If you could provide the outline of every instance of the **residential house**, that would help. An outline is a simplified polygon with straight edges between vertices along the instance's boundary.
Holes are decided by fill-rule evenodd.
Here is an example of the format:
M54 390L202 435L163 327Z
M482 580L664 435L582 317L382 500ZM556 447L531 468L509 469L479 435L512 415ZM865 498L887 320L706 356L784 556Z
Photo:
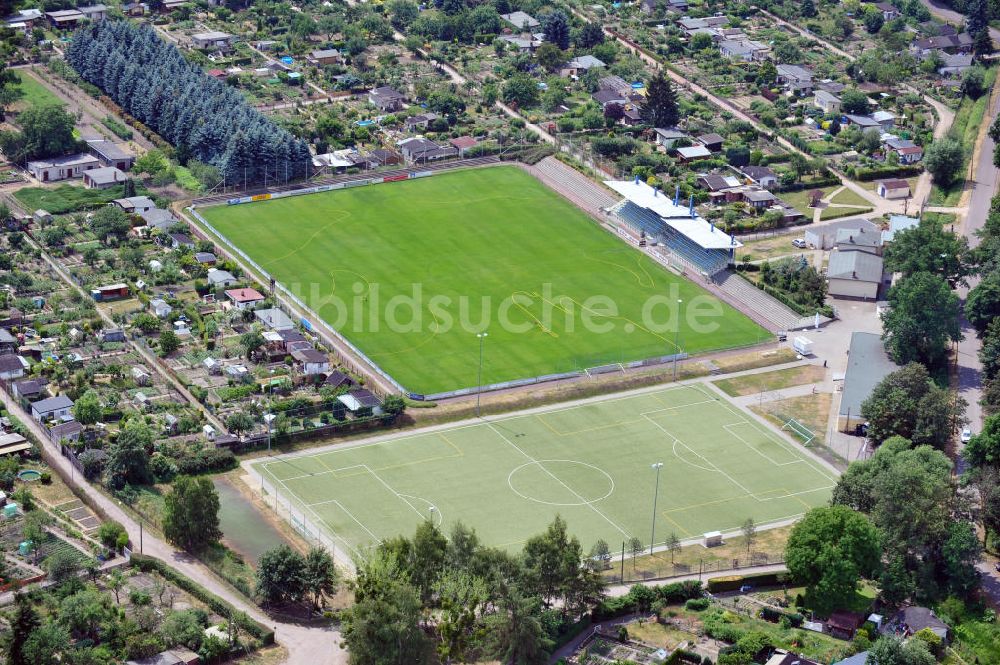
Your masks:
M130 293L130 287L124 283L116 283L109 285L101 286L91 290L91 296L95 301L102 302L116 300L129 297Z
M354 380L345 373L338 370L336 370L329 373L324 381L323 386L328 388L337 389L344 387L349 388L354 385Z
M160 13L168 13L180 8L190 3L190 0L162 0L162 6L160 9Z
M883 260L880 256L864 251L836 251L831 253L827 270L828 292L831 297L853 299L876 300L883 280Z
M610 75L599 79L598 86L598 90L610 90L620 95L623 100L628 100L633 93L634 95L634 90L631 85L618 75Z
M62 10L47 12L45 14L49 21L52 27L56 29L71 30L77 27L81 21L85 20L85 15L77 9Z
M519 53L525 54L534 52L543 42L543 41L534 37L523 37L516 35L505 35L500 35L499 39L517 49Z
M842 228L837 230L834 243L834 249L841 251L861 251L876 255L880 254L882 245L881 240L881 232L875 232L867 231L863 228L852 229L850 228Z
M757 62L765 59L771 48L762 43L752 40L744 39L742 40L723 40L719 42L719 48L720 52L724 57L745 62Z
M688 135L684 132L675 128L656 128L654 131L656 135L656 140L657 144L667 149L673 148L675 143L679 140L687 139Z
M684 17L677 20L677 24L685 33L689 38L701 31L714 28L722 28L729 25L729 19L724 16L709 16L711 17L697 18Z
M883 142L883 148L887 155L891 152L896 154L901 164L913 164L922 160L923 156L923 148L917 145L911 140L894 137Z
M115 143L101 139L94 139L92 140L87 140L88 150L92 155L96 157L102 166L109 167L113 167L125 171L130 170L135 160L134 156L128 153Z
M882 231L881 236L883 246L894 241L897 233L913 229L919 226L919 218L896 214L889 217L889 228Z
M211 269L207 272L206 279L208 285L212 288L222 288L236 284L237 280L231 272L219 269Z
M389 86L383 86L371 90L368 94L368 101L380 110L384 112L394 112L402 109L405 98L404 94Z
M99 160L91 154L76 154L44 160L28 161L27 169L33 177L42 182L50 182L79 177L87 170L99 168L100 164Z
M26 32L30 32L34 27L42 22L44 15L41 9L35 8L29 9L21 9L4 18L4 22L11 30L20 30Z
M628 99L626 95L611 89L600 89L592 94L592 99L600 105L605 110L613 104L624 106Z
M920 60L929 56L934 51L942 51L949 54L962 53L970 53L973 41L969 34L964 32L959 34L934 36L914 40L909 47L909 51Z
M403 160L401 156L395 151L384 149L374 149L367 155L367 159L371 161L376 166L384 166L401 164Z
M233 45L234 37L228 33L217 31L209 31L192 35L191 38L194 48L206 51L229 51Z
M871 114L871 118L877 123L882 131L886 131L890 130L894 127L894 123L896 116L890 112L879 110Z
M322 66L341 63L343 59L339 50L335 49L325 49L312 51L308 59L311 63Z
M11 384L11 389L12 395L16 398L31 401L36 401L45 397L48 383L45 379L26 379L21 381L16 381Z
M667 0L667 5L670 10L676 13L683 13L688 11L689 7L688 0Z
M127 178L126 173L115 167L100 167L98 168L90 169L83 172L83 179L85 187L92 189L108 189L125 182Z
M946 623L939 618L930 608L914 606L899 611L889 623L888 630L896 633L904 637L909 637L925 629L940 637L946 645L949 640L949 629Z
M81 437L84 431L83 425L77 421L73 420L61 422L48 428L47 434L51 441L57 443L78 441Z
M865 233L879 233L880 227L868 219L861 217L852 217L838 220L808 229L804 232L804 238L807 245L816 249L831 250L836 243L837 235L841 229L849 229L855 231L863 229Z
M777 71L777 82L784 85L787 90L799 96L806 96L812 93L813 87L812 73L800 65L780 64L776 67Z
M82 13L86 19L94 22L106 20L108 12L108 7L103 4L96 4L94 5L78 7L78 11Z
M865 620L865 616L861 614L842 610L838 610L830 614L824 626L825 632L838 639L848 641L853 639L856 632L863 624Z
M50 420L59 420L63 419L67 420L72 418L71 410L74 405L73 400L63 394L53 397L40 400L31 404L31 414L32 418L41 423Z
M460 156L465 157L466 151L478 145L478 141L474 137L468 136L462 136L450 139L449 139L448 143L453 147L458 150Z
M253 288L243 288L225 291L225 295L232 307L243 310L254 309L264 301L265 297Z
M211 252L198 252L194 254L194 259L198 264L206 266L214 266L217 262L217 258L215 254Z
M574 58L562 66L559 71L559 75L565 77L581 76L592 69L602 68L607 67L605 63L599 59L591 55L583 55Z
M190 248L195 248L195 241L188 235L184 233L170 233L168 236L171 249Z
M296 328L294 320L278 308L268 308L266 309L259 309L255 311L255 319L268 329L278 331L292 329Z
M689 163L701 159L709 159L712 155L710 150L702 145L693 145L695 146L675 148L674 151L682 162Z
M150 308L157 317L163 319L169 317L172 312L172 307L164 300L160 298L155 298L150 300Z
M311 347L303 349L294 349L291 353L293 360L297 363L299 371L304 375L309 376L314 376L328 373L331 369L329 357L325 354Z
M501 19L519 31L528 32L534 32L535 29L540 27L540 22L530 15L522 11L513 11L515 12L500 15Z
M404 121L404 125L407 131L414 132L421 130L426 130L433 122L439 118L438 114L431 112L427 112L415 116L407 117Z
M140 17L145 15L148 10L148 6L147 3L141 2L128 2L122 5L122 10L126 16L135 17Z
M739 173L752 183L762 188L769 188L778 185L778 178L774 171L765 166L748 165L737 169Z
M157 208L154 208L138 213L148 228L166 232L179 223L169 210Z
M836 661L833 665L866 665L868 658L869 651L865 651L858 653L841 660Z
M627 126L635 126L642 123L642 119L641 106L634 103L626 103L622 110L622 115L618 122L622 125Z
M949 54L945 53L941 58L941 65L937 70L939 75L943 77L959 76L973 66L973 55L964 53L954 54Z
M5 328L0 328L0 353L12 353L16 351L19 345L18 339L8 330Z
M20 356L12 353L0 354L0 380L10 381L14 379L22 378L29 367L28 362Z
M413 137L396 143L408 163L420 164L456 156L458 155L458 150L450 145L439 145L423 137Z
M901 11L889 2L879 2L874 3L874 7L881 12L885 22L891 21L902 16Z
M695 137L695 141L714 153L721 152L724 142L724 138L720 135L716 133L709 133Z
M124 330L119 328L114 328L110 329L103 329L99 334L99 339L101 343L112 343L125 342L126 340Z
M823 111L824 114L839 114L841 111L842 102L840 98L834 94L825 90L817 90L814 96L813 105Z
M0 433L0 456L15 454L29 451L33 446L28 442L26 438L19 434L13 433Z
M336 398L345 406L347 410L357 417L365 417L369 415L381 415L381 400L375 395L368 390L363 388L358 388Z
M882 125L871 116L867 115L846 114L842 117L848 122L845 124L850 124L857 125L862 132L872 129L881 131Z
M656 13L658 6L657 0L640 0L639 5L640 11L645 14L650 15Z
M135 196L113 200L110 205L114 205L131 214L138 214L156 208L156 204L148 196Z
M749 205L753 209L759 211L770 207L776 203L777 199L771 192L764 190L759 190L747 189L742 192L743 201Z
M892 200L906 198L910 197L910 189L909 184L906 180L900 179L886 179L878 182L876 186L876 193L883 198Z

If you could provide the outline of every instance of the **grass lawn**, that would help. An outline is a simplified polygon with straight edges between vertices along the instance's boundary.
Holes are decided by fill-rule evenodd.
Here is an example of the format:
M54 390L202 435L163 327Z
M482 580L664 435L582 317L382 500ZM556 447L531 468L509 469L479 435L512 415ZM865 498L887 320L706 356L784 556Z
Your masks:
M851 189L845 187L829 201L834 204L848 205L871 208L871 202L866 199Z
M24 205L27 210L32 211L43 209L53 214L61 214L100 207L117 198L121 198L124 194L124 185L120 185L106 189L89 189L79 186L65 184L54 187L30 187L17 190L14 194L18 201Z
M793 192L784 192L777 194L783 201L792 206L807 216L810 216L813 210L809 205L812 201L811 194L815 188L809 188ZM837 188L835 187L827 187L819 188L823 193L824 198Z
M705 386L689 385L553 408L528 415L517 415L424 433L402 435L357 446L341 446L257 461L251 468L277 489L280 505L290 501L296 521L303 516L335 542L341 553L361 553L376 542L402 534L410 534L421 521L434 518L447 531L459 520L476 529L484 544L515 550L529 537L544 530L558 513L587 550L600 538L615 545L634 536L649 544L652 495L657 481L649 465L662 461L655 525L658 543L672 532L684 540L712 530L736 530L749 516L761 525L797 516L828 501L836 474L805 451L752 418Z
M16 87L24 92L24 96L14 106L15 110L22 110L35 107L47 105L64 105L64 103L50 90L25 70L16 70L21 82Z
M716 381L714 384L728 395L733 396L741 396L783 389L788 387L813 383L822 380L824 376L824 369L815 365L807 364L800 366Z
M927 220L935 222L943 226L947 226L953 224L957 221L957 215L953 213L925 212L922 217Z
M819 392L813 394L766 402L760 405L751 406L751 409L779 427L783 426L792 417L809 429L815 436L810 445L825 444L828 419L832 401L832 394Z
M670 355L679 347L690 354L756 343L764 332L752 320L625 244L524 171L510 166L451 172L426 178L242 205L213 207L200 212L219 230L410 391L429 394L477 386L480 344L475 334L485 330L483 385ZM703 329L692 317L697 310L708 312ZM677 300L682 299L679 333L675 335Z
M989 103L990 93L996 79L997 68L991 67L986 70L984 88L987 92L975 100L964 97L957 111L949 135L962 143L964 154L963 166L959 171L954 182L947 188L938 187L937 183L933 185L928 205L937 206L957 206L964 188L968 162L972 156L981 126Z

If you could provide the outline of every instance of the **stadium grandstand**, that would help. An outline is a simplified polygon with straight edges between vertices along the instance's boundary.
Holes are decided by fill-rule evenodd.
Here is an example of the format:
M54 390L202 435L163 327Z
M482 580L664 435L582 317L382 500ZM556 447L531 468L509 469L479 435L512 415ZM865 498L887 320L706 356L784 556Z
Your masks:
M734 250L742 245L734 237L716 228L713 224L697 215L692 200L687 207L679 204L679 188L672 201L666 194L636 179L632 181L605 181L606 185L622 196L623 200L609 208L608 212L624 222L637 234L645 233L647 238L667 249L684 263L709 277L725 269L733 260Z

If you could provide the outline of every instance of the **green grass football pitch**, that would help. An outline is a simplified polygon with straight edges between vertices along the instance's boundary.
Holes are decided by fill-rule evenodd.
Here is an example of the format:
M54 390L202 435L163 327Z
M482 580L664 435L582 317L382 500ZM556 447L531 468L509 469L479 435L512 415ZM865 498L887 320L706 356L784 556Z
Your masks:
M798 446L753 419L703 383L632 394L504 418L257 462L252 466L277 492L279 506L290 504L295 522L304 516L312 528L321 530L344 552L358 555L378 541L413 532L420 520L433 519L447 529L457 520L474 527L485 544L516 549L560 513L587 550L599 537L615 545L634 536L649 544L655 477L651 464L662 462L656 517L656 542L662 542L671 531L684 540L710 531L736 529L750 516L760 525L794 517L828 501L836 474Z
M675 337L668 308L683 299L679 347L691 354L751 344L767 338L767 332L690 281L667 271L636 249L626 245L533 177L514 166L449 172L432 177L240 205L207 208L200 211L211 224L283 284L299 295L311 308L411 392L429 394L478 386L479 343L475 333L486 327L483 378L484 385L673 354ZM688 311L715 309L704 319L713 330L695 332ZM392 298L413 294L416 287L421 291L416 315ZM587 300L593 295L611 298L617 313ZM652 318L643 316L643 307L654 295L667 304L651 308ZM585 325L585 317L605 330Z

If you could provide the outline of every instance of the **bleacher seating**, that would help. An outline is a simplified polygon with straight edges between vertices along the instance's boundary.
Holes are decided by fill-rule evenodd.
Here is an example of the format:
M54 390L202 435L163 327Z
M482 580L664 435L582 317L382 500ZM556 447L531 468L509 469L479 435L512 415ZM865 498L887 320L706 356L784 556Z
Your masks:
M610 212L625 222L637 231L645 231L649 237L660 243L698 271L713 275L726 268L729 262L728 251L715 249L706 250L667 224L653 211L634 204L627 200L623 200L611 208Z

